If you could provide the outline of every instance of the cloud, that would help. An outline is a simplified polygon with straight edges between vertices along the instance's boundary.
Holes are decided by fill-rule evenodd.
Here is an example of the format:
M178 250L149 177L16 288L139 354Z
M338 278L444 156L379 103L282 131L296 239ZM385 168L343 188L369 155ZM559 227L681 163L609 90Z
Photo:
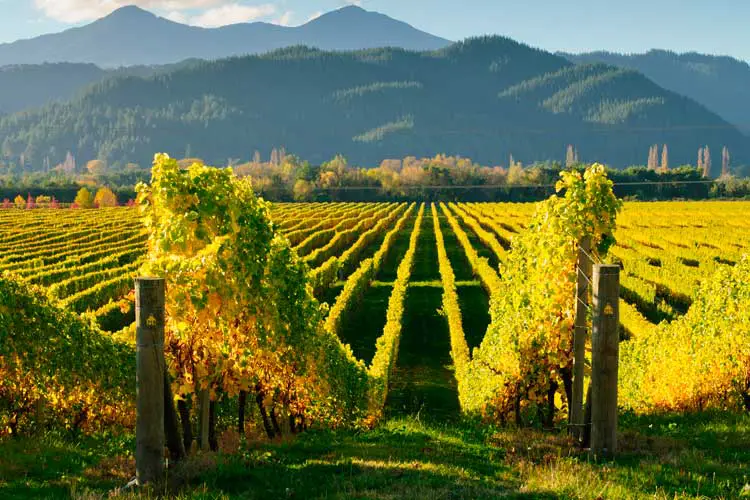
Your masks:
M190 24L205 27L217 27L231 24L242 23L254 20L274 14L277 9L271 4L267 4L251 6L234 3L210 9L197 16L190 18Z
M66 23L76 23L98 19L121 7L133 5L146 9L164 13L165 17L175 21L188 23L204 26L217 26L239 22L244 22L275 13L275 8L271 4L253 5L241 4L231 0L34 0L35 7L47 17ZM190 16L188 11L202 11L202 13Z
M290 26L294 13L293 11L287 11L283 12L281 16L272 22L281 26Z
M171 11L164 15L165 18L178 23L185 24L189 24L189 19L187 15L182 12L178 11Z

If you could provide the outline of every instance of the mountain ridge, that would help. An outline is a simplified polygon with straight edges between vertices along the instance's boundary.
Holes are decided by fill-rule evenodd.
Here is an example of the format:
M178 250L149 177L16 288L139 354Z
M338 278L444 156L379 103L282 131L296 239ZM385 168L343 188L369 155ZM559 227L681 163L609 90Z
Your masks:
M601 51L579 54L557 53L575 63L588 64L594 62L600 62L620 67L635 69L661 86L695 100L740 128L745 134L750 134L750 63L730 56L704 54L697 52L686 52L682 53L658 49L653 49L644 53L627 54L605 51Z
M86 25L51 34L0 44L0 66L15 64L35 64L60 62L93 63L103 68L110 68L122 66L170 64L191 58L213 59L266 52L287 46L306 45L329 50L356 50L386 46L397 46L412 50L434 50L449 45L450 41L419 30L403 22L379 13L367 11L357 6L349 6L326 13L300 26L290 27L261 22L233 24L215 28L206 28L177 23L135 6L126 6Z

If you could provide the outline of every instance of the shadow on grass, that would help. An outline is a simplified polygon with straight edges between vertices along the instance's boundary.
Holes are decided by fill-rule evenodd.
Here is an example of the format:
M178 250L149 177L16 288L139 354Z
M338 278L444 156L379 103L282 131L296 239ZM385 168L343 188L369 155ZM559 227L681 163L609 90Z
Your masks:
M355 356L363 361L369 366L376 351L376 341L383 333L386 322L386 317L389 300L393 287L379 282L368 288L364 294L361 302L352 308L341 328L339 334L342 342L350 345Z
M102 435L95 437L74 438L67 436L50 435L0 440L0 499L53 498L70 498L71 490L85 488L105 491L125 485L134 475L134 462L127 452L135 449L135 441L132 437L124 436L117 437Z
M455 377L451 369L450 340L446 320L437 312L442 304L442 288L426 286L408 288L405 306L405 314L397 364L391 379L391 385L386 404L387 415L417 415L423 420L431 422L449 421L459 418L460 412Z
M338 282L325 289L324 290L319 300L321 303L326 302L331 308L335 303L336 299L341 292L344 286L343 282Z
M401 229L393 242L391 247L385 256L380 269L376 276L377 281L391 282L395 281L397 269L407 250L409 245L410 236L415 224L416 219L416 215L412 215L406 223Z
M435 234L429 206L427 206L422 221L415 257L414 266L410 278L410 282L424 282L435 281L439 283L441 278L440 276Z
M705 412L692 415L638 416L621 414L620 453L614 461L595 461L577 449L564 434L525 429L494 429L464 420L446 424L429 423L415 417L395 418L370 431L311 431L284 442L242 444L239 451L191 458L191 480L177 498L363 498L380 499L403 498L595 498L620 499L643 498L671 499L743 497L750 461L750 415ZM44 436L0 441L0 498L69 498L83 493L82 498L100 498L132 477L134 439L108 436L76 439Z
M462 319L462 324L466 340L470 349L477 347L481 344L490 321L489 306L489 298L486 292L482 286L477 284L472 286L461 286L457 287L457 291Z
M521 494L516 491L518 486L508 468L496 457L493 449L453 431L425 425L413 419L391 420L379 429L360 434L348 432L312 432L289 444L265 446L246 452L241 460L234 458L220 465L215 473L204 482L207 491L246 498L362 498L381 499L408 498L412 499L459 498L558 498L555 494L537 492Z

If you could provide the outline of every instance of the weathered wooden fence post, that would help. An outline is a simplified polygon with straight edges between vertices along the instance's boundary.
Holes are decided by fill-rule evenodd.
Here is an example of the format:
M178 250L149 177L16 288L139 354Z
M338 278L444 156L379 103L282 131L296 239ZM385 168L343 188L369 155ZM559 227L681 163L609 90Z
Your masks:
M591 278L593 263L589 255L590 253L591 241L589 237L585 237L579 242L577 269L576 306L575 328L573 341L574 357L574 366L572 396L570 404L570 434L580 441L583 435L584 418L583 401L585 350L588 331L587 325L588 321L589 282Z
M617 446L616 434L617 430L618 408L617 390L618 378L619 354L619 266L596 264L593 270L593 312L591 396L592 400L591 415L591 452L597 455L613 456L616 452Z
M164 413L165 404L164 395L165 368L164 359L165 293L165 281L161 278L150 278L143 277L135 279L137 368L136 427L136 477L139 485L160 480L163 476L165 440Z

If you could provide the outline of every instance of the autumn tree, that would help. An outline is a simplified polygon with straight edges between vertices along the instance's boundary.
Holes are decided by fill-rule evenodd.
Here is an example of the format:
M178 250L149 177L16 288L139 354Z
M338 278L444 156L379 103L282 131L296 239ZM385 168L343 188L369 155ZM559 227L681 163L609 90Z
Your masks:
M106 173L107 167L106 163L102 160L91 160L86 164L86 168L89 173L93 175L101 175Z
M666 173L669 169L668 150L668 148L666 144L665 143L663 146L661 160L661 171Z
M192 157L187 157L180 160L178 160L178 165L182 168L186 169L193 165L194 164L203 165L204 161L200 158Z
M314 189L314 184L309 181L302 179L298 179L295 183L293 190L294 198L297 201L306 201L310 200L311 195Z
M730 159L731 161L730 154L728 149L725 145L722 150L722 177L726 177L730 175Z
M567 148L566 157L566 167L569 167L575 164L575 154L574 150L573 145L569 144Z
M706 178L710 177L712 169L711 153L708 145L706 145L703 150L703 174Z
M657 170L658 164L658 145L652 145L649 150L649 154L647 166L648 170L653 170L653 171Z
M26 204L26 201L20 194L16 196L14 200L14 204L17 208L21 209L25 208Z
M87 188L83 187L78 192L75 198L74 203L78 208L83 208L85 209L93 207L94 199L91 193Z
M101 208L106 207L113 207L117 206L117 200L116 196L112 190L106 187L103 187L98 190L94 199L94 205Z
M47 208L51 203L53 198L49 196L42 195L38 195L35 200L36 205L40 207L41 208Z

